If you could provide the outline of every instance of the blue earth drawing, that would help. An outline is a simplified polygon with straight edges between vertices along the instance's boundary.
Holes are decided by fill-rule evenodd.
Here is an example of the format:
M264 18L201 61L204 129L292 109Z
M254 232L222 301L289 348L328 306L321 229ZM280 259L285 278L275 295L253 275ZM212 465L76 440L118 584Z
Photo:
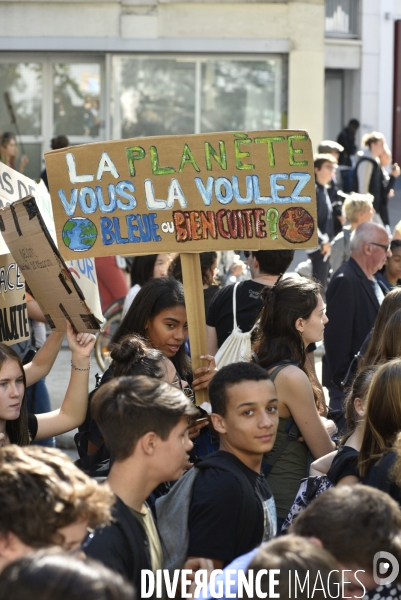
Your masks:
M96 241L98 233L95 224L89 219L81 217L75 217L69 219L65 224L62 231L62 238L65 245L71 250L80 252L91 249Z

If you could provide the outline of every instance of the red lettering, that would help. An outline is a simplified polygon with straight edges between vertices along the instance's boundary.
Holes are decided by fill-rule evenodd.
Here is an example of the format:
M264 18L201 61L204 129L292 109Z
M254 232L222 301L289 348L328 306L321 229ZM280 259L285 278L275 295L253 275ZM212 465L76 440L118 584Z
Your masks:
M266 237L266 233L263 228L264 228L266 224L264 223L262 219L261 219L264 214L264 209L254 209L254 213L255 227L256 237L261 238L262 238Z
M175 228L176 238L176 242L184 242L191 238L191 232L187 225L187 221L185 217L185 213L181 211L173 211L173 216Z
M224 210L220 210L216 213L217 223L217 228L220 235L222 237L226 239L230 239L230 233L224 229L223 223L223 219L226 215L226 211Z
M252 238L253 236L252 222L251 217L252 213L252 209L246 209L248 210L243 210L241 211L243 215L245 220L246 234L248 238Z
M218 236L216 226L216 214L212 211L206 211L208 212L202 211L200 213L202 229L202 239L209 239L209 233L212 239L217 239Z
M199 212L195 211L190 211L189 214L190 223L192 238L194 240L198 240L202 239L202 232L198 230L200 230L200 225L199 220L200 216Z

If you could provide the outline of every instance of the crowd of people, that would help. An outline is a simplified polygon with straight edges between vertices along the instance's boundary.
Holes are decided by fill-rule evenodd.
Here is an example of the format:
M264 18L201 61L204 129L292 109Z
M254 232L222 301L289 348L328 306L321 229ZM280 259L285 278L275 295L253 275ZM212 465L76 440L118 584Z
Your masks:
M180 258L169 254L135 257L117 266L114 256L104 258L107 278L98 277L103 309L115 299L124 300L123 317L109 345L111 364L88 397L90 354L95 341L94 335L75 333L67 323L67 339L71 354L71 378L60 410L39 412L28 401L28 390L48 374L61 347L62 335L53 331L30 361L25 348L0 347L0 600L28 600L34 588L36 600L130 600L148 597L257 598L401 598L401 321L401 226L391 235L387 203L401 170L392 161L384 136L374 131L362 139L363 150L357 154L355 138L359 123L353 119L335 141L322 141L315 162L319 249L311 251L299 273L287 273L294 258L294 250L246 251L241 255L250 277L232 283L227 273L237 273L238 265L219 276L220 253L200 253L207 328L207 353L201 357L203 366L193 370ZM77 427L78 459L75 464L59 450L36 444ZM315 350L324 342L323 382L316 375ZM33 298L29 298L31 319L44 320ZM197 407L194 394L207 388L209 401ZM119 270L117 285L111 286L111 262Z

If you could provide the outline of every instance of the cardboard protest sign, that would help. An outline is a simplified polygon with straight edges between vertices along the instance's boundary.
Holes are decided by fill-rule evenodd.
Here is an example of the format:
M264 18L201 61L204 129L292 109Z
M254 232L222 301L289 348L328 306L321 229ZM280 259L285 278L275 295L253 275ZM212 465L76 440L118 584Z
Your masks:
M64 257L71 259L80 254L90 256L103 256L121 254L147 254L163 252L202 252L209 248L215 250L241 249L248 250L294 248L312 248L317 246L316 207L312 147L307 132L284 130L241 133L226 132L196 135L145 138L90 144L54 151L45 156L60 251Z
M84 295L86 304L88 305L96 318L101 324L104 320L100 301L97 277L94 258L84 257L80 259L66 262L68 268Z
M99 330L99 323L86 303L84 295L72 276L67 266L58 251L47 229L34 197L30 197L20 200L0 210L0 229L7 244L48 323L51 328L58 331L66 331L66 318L70 321L76 331L83 332L95 332Z
M57 247L57 239L53 215L52 205L50 195L46 186L41 179L39 183L24 176L0 162L0 207L4 207L8 204L31 195L35 197L37 205L50 235ZM70 271L84 294L86 302L98 320L102 321L103 319L100 302L96 272L93 258L85 258L77 261L71 261L68 266ZM0 233L0 255L9 250Z
M11 254L11 253L0 255L0 342L9 345L25 341L30 338L26 300L25 287L24 279L19 268Z
M42 180L38 183L0 162L0 209L6 205L31 195L35 196L36 202L49 233L57 245L51 198L45 184ZM8 247L0 234L0 254L4 254L9 252Z

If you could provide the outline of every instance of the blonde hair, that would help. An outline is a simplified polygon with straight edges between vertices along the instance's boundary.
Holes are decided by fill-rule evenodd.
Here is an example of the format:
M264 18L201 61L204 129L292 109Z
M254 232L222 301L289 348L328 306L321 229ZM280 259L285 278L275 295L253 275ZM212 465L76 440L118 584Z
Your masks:
M385 137L382 133L375 131L368 133L363 136L361 141L361 145L370 147L372 143L378 142L379 140L383 140L386 138Z
M373 208L373 203L374 199L373 195L369 194L361 194L353 192L345 199L343 204L342 211L344 216L352 223L357 222L358 216L357 218L358 213L362 213L369 209Z

